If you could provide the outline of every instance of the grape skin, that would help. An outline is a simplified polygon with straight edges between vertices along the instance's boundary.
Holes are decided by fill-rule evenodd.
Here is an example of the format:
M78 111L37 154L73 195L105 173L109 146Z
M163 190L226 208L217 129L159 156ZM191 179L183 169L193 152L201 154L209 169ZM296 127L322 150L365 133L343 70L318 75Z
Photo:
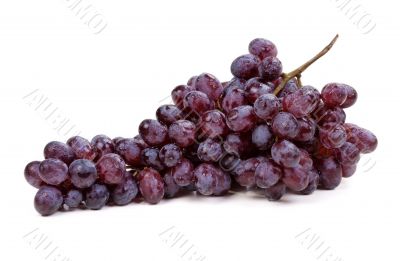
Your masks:
M279 77L282 73L282 65L281 61L277 58L272 56L269 56L262 60L262 61L259 66L259 73L262 78L267 81L273 81L279 78Z
M39 161L33 161L29 163L28 163L25 168L24 171L24 176L27 182L31 185L36 188L40 188L43 184L43 182L40 177L39 174L40 173L39 168L41 162Z
M248 79L259 76L258 75L258 68L260 61L260 59L256 56L251 54L248 54L240 56L233 61L231 65L231 71L234 76L238 78L244 79Z
M107 184L118 184L122 182L124 177L125 171L125 163L119 155L112 153L104 155L100 158L96 164L96 168L100 179L103 182Z
M254 107L250 106L245 105L247 106L240 106L235 108L228 113L227 118L227 124L230 129L235 132L246 132L250 130L254 127L256 120L256 116L254 113L253 108Z
M146 143L147 144L151 146L155 146L162 145L166 143L168 138L168 129L167 127L156 120L147 119L143 121L142 121L140 125L139 126L139 133L140 135Z
M151 204L156 204L161 201L161 200L164 196L165 191L164 187L164 183L162 178L158 171L154 169L150 168L146 168L139 173L142 177L140 181L139 182L139 188L142 195L145 201Z
M96 169L96 165L91 161L83 159L78 159L71 163L69 167L69 173L71 181L74 186L78 188L87 188L93 185L97 179L98 177L97 171Z
M160 149L159 154L160 161L167 167L173 167L177 165L180 161L182 157L182 153L180 149L177 145L173 144L167 144Z
M257 38L253 40L252 40L249 45L249 49L248 47L250 53L257 56L261 59L263 59L270 56L276 57L278 53L277 49L274 43L266 39L261 38Z
M50 185L59 185L63 182L68 178L68 167L65 163L60 160L56 159L46 159L40 163L39 168L39 175L41 179L42 180L46 183Z
M34 206L37 211L38 212L43 216L48 216L53 214L59 210L62 205L63 201L63 197L62 194L57 188L49 186L42 186L37 192L34 199Z
M215 101L218 99L223 91L223 87L219 80L213 75L208 73L204 73L200 75L199 75L194 82L195 84L195 88L196 90L204 93L208 96L210 100Z
M288 168L292 168L296 166L300 161L301 153L297 146L289 141L285 140L281 140L276 142L275 142L271 149L271 155L274 161L278 164L284 167Z
M180 163L179 163L171 169L171 173L174 179L175 183L182 187L183 187L187 186L191 184L194 178L194 173L193 175L194 167L192 163L192 162L185 158L183 158Z
M104 185L100 184L95 184L89 188L86 193L85 198L85 204L88 209L94 210L98 210L105 206L109 199L110 195L108 188Z
M49 158L58 159L62 161L68 165L75 159L75 154L71 147L64 143L56 141L52 141L45 146L44 151L44 155L45 159L51 159Z
M102 156L110 153L114 153L114 144L113 142L108 136L104 135L96 135L91 141L91 145L93 148L96 154L96 158L97 160L101 158Z
M316 167L318 170L320 174L320 184L322 188L329 190L331 190L335 188L341 183L342 173L342 169L340 165L336 160L335 158L331 157L328 158L319 160L316 161Z
M285 112L279 112L274 118L272 122L272 130L274 134L281 138L286 138L293 139L298 135L299 131L299 124L297 120L292 114Z
M185 120L179 120L174 123L170 126L168 131L170 140L180 147L184 148L188 147L194 143L196 138L195 136L196 132L196 126L193 122Z

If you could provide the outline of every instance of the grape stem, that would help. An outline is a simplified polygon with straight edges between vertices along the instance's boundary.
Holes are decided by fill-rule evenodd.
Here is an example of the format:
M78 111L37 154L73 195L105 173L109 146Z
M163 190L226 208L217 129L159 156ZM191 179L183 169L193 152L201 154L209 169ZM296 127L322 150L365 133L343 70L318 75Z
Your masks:
M273 94L278 95L279 93L285 86L289 80L296 77L300 87L301 85L301 80L300 82L301 75L308 67L319 59L327 53L328 53L338 39L339 35L337 34L333 39L327 46L311 59L293 71L289 73L285 74L282 74L282 78L283 78L281 82L275 90Z

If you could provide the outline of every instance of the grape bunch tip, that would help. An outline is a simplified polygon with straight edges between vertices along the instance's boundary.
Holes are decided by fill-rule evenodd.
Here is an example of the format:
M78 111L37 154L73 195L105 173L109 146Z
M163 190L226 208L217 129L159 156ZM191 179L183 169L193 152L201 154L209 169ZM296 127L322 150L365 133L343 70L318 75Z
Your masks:
M157 119L147 119L141 122L137 136L130 138L119 137L112 139L105 135L97 135L91 141L79 136L71 137L66 143L55 141L48 143L44 149L44 160L31 162L26 165L24 173L27 182L38 190L34 198L34 207L42 216L49 216L58 211L68 211L79 208L97 210L107 205L122 206L140 200L155 205L165 198L172 198L194 192L206 196L221 196L235 192L231 189L237 185L261 194L271 201L278 201L289 191L301 195L308 195L319 189L331 190L340 185L342 178L347 178L355 174L360 155L375 151L378 143L376 136L370 131L351 123L346 123L345 109L355 104L358 97L357 91L349 85L336 82L326 84L321 91L311 85L302 85L301 74L312 64L327 53L337 40L337 36L313 58L298 68L288 73L284 73L276 45L267 39L257 38L250 42L247 53L236 58L230 66L233 77L230 81L220 82L213 74L205 73L191 77L188 82L173 89L171 93L173 104L160 105L155 114Z

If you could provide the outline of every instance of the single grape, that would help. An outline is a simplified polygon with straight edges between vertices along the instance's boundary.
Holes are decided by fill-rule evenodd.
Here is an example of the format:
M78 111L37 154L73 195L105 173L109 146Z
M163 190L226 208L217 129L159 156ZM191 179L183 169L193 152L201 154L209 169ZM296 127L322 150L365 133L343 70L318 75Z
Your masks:
M182 153L180 149L177 145L173 144L167 144L160 149L159 154L160 161L167 167L173 167L177 165L180 161L182 157Z
M196 78L195 83L195 88L196 90L204 93L208 96L210 100L215 101L217 100L223 91L223 87L219 80L213 75L212 75L208 73L203 73Z
M300 149L300 158L298 166L296 166L296 168L300 168L305 171L310 171L313 167L313 160L310 155L306 150L302 149Z
M344 84L343 85L346 89L347 93L347 97L345 102L339 107L343 108L347 108L350 107L356 103L358 96L356 90L352 87L348 85Z
M264 83L262 79L257 77L258 78L253 78L247 81L244 88L245 94L247 99L249 103L254 104L257 99L261 96L263 95L272 93L274 88L273 84L269 83Z
M276 47L275 44L270 41L266 39L260 38L255 38L257 39L252 40L249 45L249 52L254 55L258 56L261 59L263 59L271 56L276 57L278 52Z
M269 159L266 160L266 161L259 164L255 170L255 177L256 185L261 188L268 188L273 186L278 183L280 179L282 176L282 169L273 161Z
M97 173L96 166L92 161L84 159L78 159L71 163L69 167L69 173L71 181L74 186L78 188L87 188L93 185L97 179L98 175Z
M246 82L248 80L244 79L243 79L235 77L230 80L232 81L229 81L223 92L224 93L226 93L227 90L238 88L243 90Z
M346 130L347 136L348 137L347 141L357 146L361 153L370 153L374 151L377 147L378 143L377 137L370 131L353 124L347 123L344 126Z
M257 168L261 162L259 158L251 158L244 161L241 161L239 165L237 166L233 172L233 175L237 183L242 186L247 188L248 189L254 187L256 183L255 176L255 172Z
M283 177L282 181L287 187L293 191L298 192L303 190L306 189L309 183L309 178L308 171L305 170L301 168L295 167L297 168L284 168L283 173Z
M125 175L123 182L119 184L115 187L113 189L111 192L111 197L114 203L120 206L126 205L130 203L137 196L138 192L138 188L136 182L131 175Z
M219 171L212 165L211 164L203 163L196 167L194 171L195 182L196 190L201 194L207 196L209 196L213 194L215 190L217 181L217 176L218 175L215 173Z
M281 140L274 143L271 149L271 155L274 161L278 164L282 166L287 168L291 168L295 167L299 164L301 156L301 152L299 148L295 145L289 141L285 140Z
M254 111L257 116L261 119L266 120L271 120L279 111L281 107L281 104L278 98L273 94L266 94L259 96L255 102L254 103Z
M299 89L299 86L297 81L296 78L293 78L289 80L284 87L279 93L277 96L279 98L283 98L288 95L292 93L293 93ZM281 83L282 78L277 78L280 80L276 80L275 88L276 87Z
M245 134L247 133L241 134L234 133L227 135L227 136L223 144L224 150L230 154L239 156L242 158L246 158L251 152L253 148L252 143L252 139L251 135Z
M68 165L75 159L75 155L74 152L71 147L64 143L56 141L52 141L45 146L44 151L44 155L45 159L51 159L49 158L58 159L62 161Z
M53 214L59 210L62 205L63 201L63 197L61 191L54 187L48 186L42 186L38 191L35 196L34 201L34 206L37 211L38 212L43 216L48 216Z
M109 199L110 195L110 194L106 186L101 184L94 184L86 191L85 200L85 204L88 209L94 210L98 210L105 206Z
M319 133L319 138L321 142L325 147L329 149L338 148L340 147L346 142L347 136L345 128L341 125L334 125L336 126L328 127L323 128L325 127L320 128Z
M80 205L83 200L83 196L81 191L74 189L68 191L64 198L64 204L66 205L66 209L76 208Z
M316 163L316 167L318 170L320 174L320 184L324 189L331 190L335 188L341 183L342 173L342 169L340 165L335 159L334 157L329 157L329 158L317 160Z
M105 135L96 135L91 141L91 145L93 148L97 156L96 159L97 160L102 157L102 156L110 153L114 153L114 144L112 140L108 137Z
M221 196L226 194L228 193L230 188L231 188L231 178L229 174L222 171L223 170L218 169L217 174L216 184L215 186L213 195L217 196Z
M246 106L241 106L237 107L230 111L227 115L227 124L230 129L235 132L246 132L250 130L255 126L257 119L252 106L244 105Z
M191 184L194 178L194 174L193 173L194 167L191 161L185 158L182 158L181 162L179 163L171 169L171 173L173 177L176 184L182 187L187 186Z
M197 155L201 161L206 162L217 162L223 155L223 149L221 143L209 138L199 144Z
M156 120L147 119L143 121L142 121L140 125L139 126L139 133L140 135L147 144L151 146L157 146L162 145L166 143L168 139L168 129L167 127Z
M258 75L258 68L260 61L260 59L256 56L251 54L248 54L240 56L233 61L231 65L231 72L235 77L243 79L248 79L259 76Z
M182 112L177 106L173 105L163 105L159 107L156 112L156 116L158 121L168 126L174 122L183 118L183 114Z
M29 163L28 163L25 168L24 171L24 176L27 182L31 185L36 188L39 188L44 184L39 175L40 175L40 172L39 167L41 162L39 161L33 161Z
M273 81L279 78L279 77L282 73L282 65L281 61L277 58L273 56L270 56L263 59L259 66L259 73L262 78L267 81Z
M299 131L294 140L302 142L306 142L310 141L314 138L316 130L316 126L317 126L316 122L312 119L308 117L304 117L304 118L297 119L297 121L299 125Z
M180 85L178 86L172 90L171 95L173 101L176 106L180 109L184 109L184 97L190 92L195 90L194 85Z
M319 176L318 171L314 168L308 172L309 179L309 183L307 187L303 190L299 192L300 194L305 195L309 195L313 193L318 187L319 183Z
M149 148L149 146L143 139L140 135L136 135L133 139L133 141L140 145L142 148L143 149Z
M178 146L183 148L187 147L191 145L195 142L196 127L194 123L190 121L184 120L180 120L170 125L168 132L169 132L169 137L171 141L178 145Z
M143 165L156 169L157 171L161 171L165 169L165 167L161 160L160 161L159 153L160 151L156 148L147 148L142 151L141 156L142 161Z
M357 168L357 164L352 164L354 165L344 165L340 166L342 167L342 177L347 178L351 177L355 173Z
M286 187L284 183L283 182L279 182L271 187L265 189L264 191L264 195L266 196L268 200L273 201L277 201L281 199L286 192Z
M360 159L360 151L357 147L357 146L349 142L345 142L341 147L335 150L336 154L336 158L339 162L340 164L345 165L353 165L358 163Z
M266 150L270 148L274 137L271 131L269 126L266 124L261 124L254 128L253 132L252 133L252 142L258 150Z
M213 109L214 109L214 104L206 94L202 92L198 91L192 91L188 93L187 93L185 97L184 98L184 105L186 109L190 111L190 113L194 114L199 116L206 111Z
M314 111L313 114L314 119L316 120L319 126L330 125L328 126L333 126L341 124L344 124L346 117L344 110L338 107L332 108L323 107L318 109L318 111Z
M284 97L282 102L283 110L288 112L292 114L297 118L304 117L313 112L319 103L320 98L320 94L318 90L313 87L309 86L305 86Z
M174 180L173 175L172 177L171 171L168 171L163 177L164 184L165 196L167 198L172 198L176 196L179 192L180 190L180 186L178 186Z
M154 169L150 168L146 168L139 173L142 177L140 181L139 182L139 188L142 195L145 201L151 204L156 204L161 201L164 196L165 191L164 187L164 183L162 178L158 171Z
M284 112L277 113L272 122L272 130L274 134L281 138L285 138L294 139L297 135L299 132L299 124L297 120L292 114L285 112Z
M56 159L47 159L43 161L42 161L39 166L39 177L46 183L50 185L58 185L65 181L68 177L68 167L63 161Z
M125 171L125 163L119 155L112 153L104 155L100 158L96 164L96 166L97 172L101 181L107 184L118 184L122 182L124 177Z
M75 136L68 139L67 143L72 149L77 159L83 159L94 160L97 156L95 151L90 142L86 139L82 137L78 136Z
M347 96L347 89L343 84L335 83L330 83L326 85L322 89L321 93L321 97L327 107L337 107L342 105L346 102Z
M140 145L132 139L122 139L116 144L115 149L116 154L120 155L124 160L126 164L130 165L131 166L136 167L140 166L141 162L141 153L142 149L141 145Z
M221 112L217 110L212 110L207 112L206 112L202 115L201 120L199 124L199 128L201 129L202 135L209 138L213 138L222 137L226 135L229 131L229 130L226 124L226 119L225 115Z
M231 110L235 108L243 105L247 105L247 101L246 97L245 92L244 90L239 88L240 87L236 87L232 89L223 94L221 98L222 100L221 102L220 100L221 109L226 113L230 112Z

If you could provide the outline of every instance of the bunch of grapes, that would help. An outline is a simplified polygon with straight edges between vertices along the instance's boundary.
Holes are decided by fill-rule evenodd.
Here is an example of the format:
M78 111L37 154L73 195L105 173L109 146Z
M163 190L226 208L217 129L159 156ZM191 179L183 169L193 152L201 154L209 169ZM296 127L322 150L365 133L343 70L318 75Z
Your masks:
M133 138L110 138L104 135L97 135L90 141L78 136L72 137L65 143L54 141L47 144L44 149L45 160L30 162L25 169L25 177L29 184L39 189L34 200L35 209L42 215L50 215L59 210L68 210L76 208L99 209L106 205L125 205L138 200L143 200L151 204L186 193L194 192L207 196L221 196L232 191L232 187L239 186L262 193L270 200L279 200L287 192L309 195L318 188L331 190L337 187L342 179L354 175L361 154L373 152L377 146L377 138L373 133L354 124L345 123L346 115L344 109L353 105L357 99L357 92L353 87L340 83L330 83L324 86L321 92L311 86L302 86L300 79L301 73L310 65L325 54L334 44L336 37L327 47L311 60L291 73L282 73L282 63L277 57L277 48L272 42L265 39L254 39L249 46L249 54L242 55L232 62L231 71L234 77L230 82L221 82L213 75L205 73L190 78L186 85L179 85L171 91L173 105L161 105L156 112L156 119L147 119L141 122L138 135Z

